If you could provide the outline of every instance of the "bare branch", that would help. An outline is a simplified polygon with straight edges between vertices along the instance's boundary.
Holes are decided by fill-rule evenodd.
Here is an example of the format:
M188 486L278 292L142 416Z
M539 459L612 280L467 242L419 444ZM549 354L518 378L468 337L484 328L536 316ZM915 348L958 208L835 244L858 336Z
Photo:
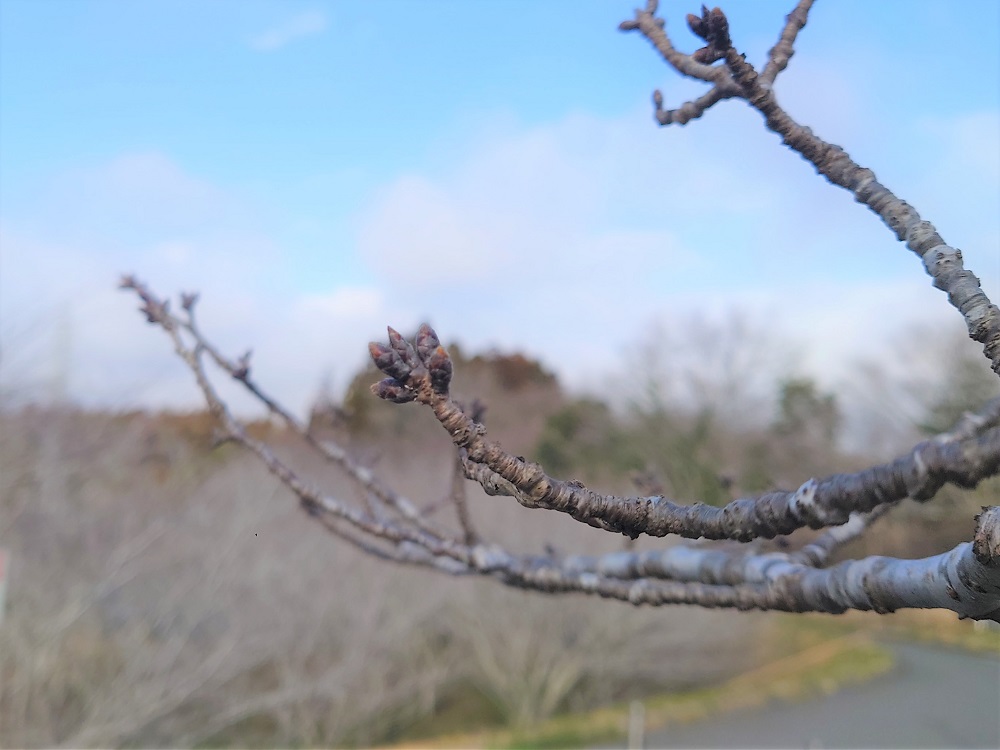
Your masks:
M187 313L186 320L170 314L167 302L161 300L133 275L126 275L121 281L120 288L135 291L144 303L142 311L153 310L157 317L149 322L158 322L169 332L173 329L181 329L190 334L199 350L207 354L224 371L241 384L274 415L281 419L287 427L326 460L344 470L362 489L427 533L435 533L434 527L424 521L420 512L412 502L385 485L373 471L352 459L342 447L330 440L320 440L275 399L258 386L251 376L250 351L234 361L227 358L203 336L194 317L198 294L181 294L182 307ZM219 436L224 441L235 440L234 436L227 432Z
M759 552L750 545L705 545L701 546L677 545L664 550L627 551L595 556L575 555L566 557L563 564L570 571L595 573L608 577L626 580L642 578L654 578L730 585L765 580L768 567L776 563L791 564L816 568L824 566L834 550L861 535L870 525L883 516L894 506L884 505L867 514L853 514L847 524L828 530L799 550L792 552Z
M719 8L704 8L701 16L688 15L691 30L706 41L706 46L689 56L677 51L668 38L663 20L654 17L656 4L648 4L645 10L636 10L636 20L622 23L621 30L638 30L651 42L668 64L683 75L713 83L730 98L738 96L763 115L768 128L782 137L783 143L807 160L831 183L849 190L857 201L869 207L910 250L920 257L936 288L946 292L950 302L964 316L970 337L981 343L994 371L1000 375L1000 310L982 290L978 277L964 267L961 252L944 241L932 223L921 218L919 213L878 181L871 170L860 166L840 147L822 140L809 129L798 124L779 106L772 89L773 80L787 64L798 31L806 24L810 0L802 0L790 14L778 43L772 50L764 73L759 75L752 65L733 47L727 18ZM683 116L697 116L717 100L711 91L691 104ZM658 120L681 121L662 111L662 94L654 97ZM712 67L710 63L724 59L725 66ZM739 93L730 93L734 85Z
M654 606L676 603L697 604L701 606L835 612L850 608L884 611L910 606L945 606L969 617L996 617L1000 603L996 541L997 514L983 513L975 549L967 542L943 556L915 562L872 557L820 571L812 567L827 551L859 530L844 529L818 545L819 551L796 556L782 553L758 554L734 550L675 548L657 553L616 553L598 558L571 556L561 560L553 554L517 556L496 545L469 544L367 515L313 489L264 445L250 437L215 392L201 364L202 343L187 347L181 336L182 325L148 289L134 281L126 287L137 291L152 319L170 335L177 352L193 372L212 412L218 417L227 436L252 451L299 498L303 509L334 534L368 553L385 560L428 567L454 575L476 574L493 576L507 585L551 593L579 592ZM397 360L410 359L407 381L383 381L372 389L403 401L402 394L430 405L453 423L457 412L473 433L484 431L448 397L452 365L432 328L422 326L412 347L396 337L389 348L372 345L384 370L404 373ZM974 442L997 431L992 425L1000 418L1000 407L995 401L977 418L965 415L952 435L939 436L931 443L941 450ZM928 586L915 596L912 581L918 575ZM465 445L469 462L476 464L477 451ZM525 491L515 487L515 497Z
M437 342L421 356L423 365L412 370L405 379L389 378L372 387L374 394L395 402L417 401L430 407L457 447L465 451L469 461L482 465L508 483L513 492L486 473L487 485L498 494L512 494L523 506L564 512L579 521L635 537L641 534L656 536L675 534L689 538L751 540L759 537L770 538L807 526L818 528L846 523L852 512L868 512L883 504L896 502L908 496L918 500L930 499L946 482L972 488L985 478L1000 473L1000 428L989 429L961 442L943 437L918 444L907 456L852 474L838 474L819 480L810 479L794 492L782 491L736 500L720 508L703 504L681 505L662 496L622 497L598 493L577 482L565 482L549 476L539 465L508 453L498 444L486 439L486 428L470 419L448 394L452 366L434 331L424 324L416 340ZM387 373L394 368L387 346L372 344L376 364Z
M681 603L744 609L774 609L783 611L840 613L850 609L887 613L903 608L943 608L958 612L965 617L1000 621L1000 554L997 508L980 515L976 538L987 540L978 546L966 542L941 555L918 560L902 560L875 556L856 561L847 561L824 571L778 558L769 561L763 556L747 556L745 584L717 585L664 581L642 578L630 581L606 577L589 572L573 573L548 571L543 583L537 574L508 579L509 583L554 593L582 591L637 604L659 605ZM980 548L990 550L982 555L977 552Z
M801 0L786 18L786 24L782 31L778 42L769 52L768 61L761 75L762 80L768 84L773 83L779 74L786 69L790 59L794 54L794 44L798 34L807 23L808 15L814 0Z
M823 141L808 128L798 125L779 105L770 87L761 84L753 67L731 47L726 53L726 63L749 104L763 115L768 128L781 136L784 143L813 164L817 171L830 182L851 191L857 201L866 205L921 259L936 288L946 292L952 305L960 311L965 319L970 337L983 345L985 356L991 361L993 370L1000 375L1000 311L981 289L979 279L963 267L961 251L948 245L929 221L923 220L915 208L903 201L878 181L871 170L861 167L840 147Z
M452 360L431 327L421 326L412 344L390 327L387 344L371 343L369 353L386 378L371 387L376 396L394 403L417 402L430 408L458 450L447 501L453 504L462 533L449 532L388 487L334 443L319 440L252 380L251 352L229 360L203 336L194 319L198 295L181 295L181 316L130 275L121 284L138 295L145 318L168 333L179 357L188 365L221 429L221 437L249 449L299 500L301 507L331 533L367 554L392 562L426 567L449 574L489 576L509 586L550 593L578 592L652 606L681 603L703 606L835 613L853 609L889 612L902 607L946 608L966 617L1000 620L1000 508L985 508L978 517L975 538L941 555L916 561L874 557L827 566L834 551L861 534L905 498L928 501L946 484L969 488L1000 472L1000 398L975 414L965 414L952 430L920 443L896 460L860 471L807 480L797 489L737 499L722 507L674 503L659 491L646 497L603 495L576 481L556 480L538 465L507 452L487 437L480 404L467 409L451 398ZM728 19L718 7L687 17L690 28L706 45L689 55L675 49L652 0L619 28L641 32L676 72L712 85L705 94L672 110L664 110L662 93L654 92L655 117L661 125L687 123L724 99L741 98L763 115L767 125L832 183L848 189L920 257L937 286L964 315L972 338L982 343L995 371L1000 372L1000 313L981 290L977 277L962 267L961 252L945 244L933 226L860 167L839 147L825 142L791 119L777 103L771 86L792 57L797 36L807 22L812 0L801 0L790 14L761 74L734 49ZM762 552L760 544L694 545L640 552L559 556L548 546L538 555L518 555L488 541L473 527L462 479L473 479L488 495L512 497L525 507L555 510L594 527L635 538L640 534L748 542L783 535L806 526L827 530L797 551ZM263 442L253 439L217 394L204 367L205 354L323 457L343 470L362 492L364 508L331 497L300 476Z
M848 522L843 525L829 529L815 539L803 546L800 550L788 554L790 560L817 567L823 567L834 551L845 544L858 538L873 524L894 508L896 504L886 504L878 506L868 513L852 513Z
M655 17L656 3L647 3L646 9L636 9L634 20L622 22L618 28L622 31L640 31L668 63L682 75L725 87L729 82L729 74L724 67L714 67L695 60L693 56L684 54L675 49L665 30L663 20Z
M683 125L693 119L700 118L710 108L718 102L738 95L738 88L716 85L706 93L694 100L686 102L678 108L667 110L663 109L663 94L658 90L654 91L653 97L654 105L654 115L657 122L662 126L673 124Z

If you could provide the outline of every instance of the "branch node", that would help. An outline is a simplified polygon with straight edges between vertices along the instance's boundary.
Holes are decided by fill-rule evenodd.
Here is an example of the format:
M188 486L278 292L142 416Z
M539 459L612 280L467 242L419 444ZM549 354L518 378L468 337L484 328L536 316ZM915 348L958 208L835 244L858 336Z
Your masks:
M190 293L181 293L180 297L182 309L189 313L192 313L199 299L199 294L195 291Z
M976 523L976 531L973 541L973 552L977 560L984 565L997 565L1000 561L1000 506L983 506L982 512L975 517Z
M232 372L232 377L237 380L246 381L249 377L251 369L250 361L252 354L252 349L249 349L236 360L236 366Z

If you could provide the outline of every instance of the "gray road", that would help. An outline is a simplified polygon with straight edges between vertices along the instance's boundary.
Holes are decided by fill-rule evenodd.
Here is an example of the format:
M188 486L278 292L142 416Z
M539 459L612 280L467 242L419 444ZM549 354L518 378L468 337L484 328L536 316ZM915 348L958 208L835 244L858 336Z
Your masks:
M758 711L731 714L699 723L650 733L645 746L652 748L1000 748L1000 659L917 645L892 644L898 665L889 673L861 686L846 689L829 697L792 704L777 704Z

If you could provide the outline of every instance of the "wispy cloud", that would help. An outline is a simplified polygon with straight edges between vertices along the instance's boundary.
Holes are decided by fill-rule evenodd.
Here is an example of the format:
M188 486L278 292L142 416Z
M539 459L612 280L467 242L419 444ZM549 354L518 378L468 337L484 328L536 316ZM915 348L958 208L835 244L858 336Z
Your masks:
M326 15L322 12L317 10L303 12L293 16L250 38L249 43L252 48L258 51L265 52L275 51L298 39L321 33L326 30L328 23Z

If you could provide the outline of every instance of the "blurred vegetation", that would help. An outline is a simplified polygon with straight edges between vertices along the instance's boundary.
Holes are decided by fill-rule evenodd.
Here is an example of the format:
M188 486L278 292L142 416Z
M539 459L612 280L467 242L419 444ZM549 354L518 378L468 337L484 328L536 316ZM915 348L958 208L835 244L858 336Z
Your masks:
M555 476L579 475L590 482L639 474L647 486L681 501L722 505L732 499L734 490L757 493L776 486L776 476L788 474L788 469L822 468L822 462L838 457L837 444L841 421L835 395L821 392L813 380L795 377L778 383L777 412L772 423L761 431L729 428L711 407L703 406L689 414L656 398L633 402L624 415L616 415L606 403L590 398L577 398L548 417L533 456Z
M918 424L921 431L929 436L949 429L966 411L975 411L990 399L1000 397L1000 381L977 352L971 352L964 346L951 358L949 379L936 385L926 397L924 413Z
M781 691L824 690L885 668L884 654L856 633L897 626L891 634L909 638L944 637L967 647L997 648L996 635L961 623L919 622L904 614L878 618L777 619L685 608L637 610L594 599L546 597L392 567L343 548L302 515L277 482L250 457L228 445L218 446L208 413L98 414L66 409L0 410L0 545L11 549L13 561L6 622L0 629L0 745L190 745L206 747L360 746L460 732L490 727L491 746L565 746L619 737L628 700L645 699L650 721L681 721L729 706L736 694L762 700ZM556 477L581 479L605 491L663 492L680 501L715 503L870 463L840 450L844 421L837 396L812 379L786 373L772 384L770 412L754 423L731 419L719 391L701 382L703 398L668 399L656 378L625 403L568 394L541 364L520 353L467 354L454 346L457 399L484 398L489 435L510 450L539 461ZM381 375L369 367L354 377L342 400L325 393L311 410L310 429L335 436L419 505L432 503L448 492L452 452L449 440L426 409L381 403L367 389ZM968 492L949 488L926 504L905 503L839 556L935 554L969 538L978 506L1000 503L1000 479ZM512 549L619 550L622 540L557 516L476 497L469 500L476 521ZM914 429L940 430L999 390L987 368L971 360L916 393ZM327 490L353 499L356 490L321 461L304 453L281 426L262 418L248 429ZM791 672L765 670L726 682L766 661L810 650L818 656Z
M763 706L772 700L799 701L831 693L848 685L863 682L890 671L894 663L891 652L873 641L863 633L841 629L836 636L830 636L807 623L803 625L780 623L774 629L775 634L792 639L782 650L783 658L712 686L648 695L643 700L646 731L651 732L731 712ZM626 738L631 702L622 702L584 713L566 713L528 727L439 736L426 744L408 742L407 748L571 748L624 742Z
M634 438L625 427L620 426L606 403L590 398L582 398L574 400L548 417L533 456L554 476L567 476L572 473L579 473L589 482L607 475L620 476L643 467L643 461Z

